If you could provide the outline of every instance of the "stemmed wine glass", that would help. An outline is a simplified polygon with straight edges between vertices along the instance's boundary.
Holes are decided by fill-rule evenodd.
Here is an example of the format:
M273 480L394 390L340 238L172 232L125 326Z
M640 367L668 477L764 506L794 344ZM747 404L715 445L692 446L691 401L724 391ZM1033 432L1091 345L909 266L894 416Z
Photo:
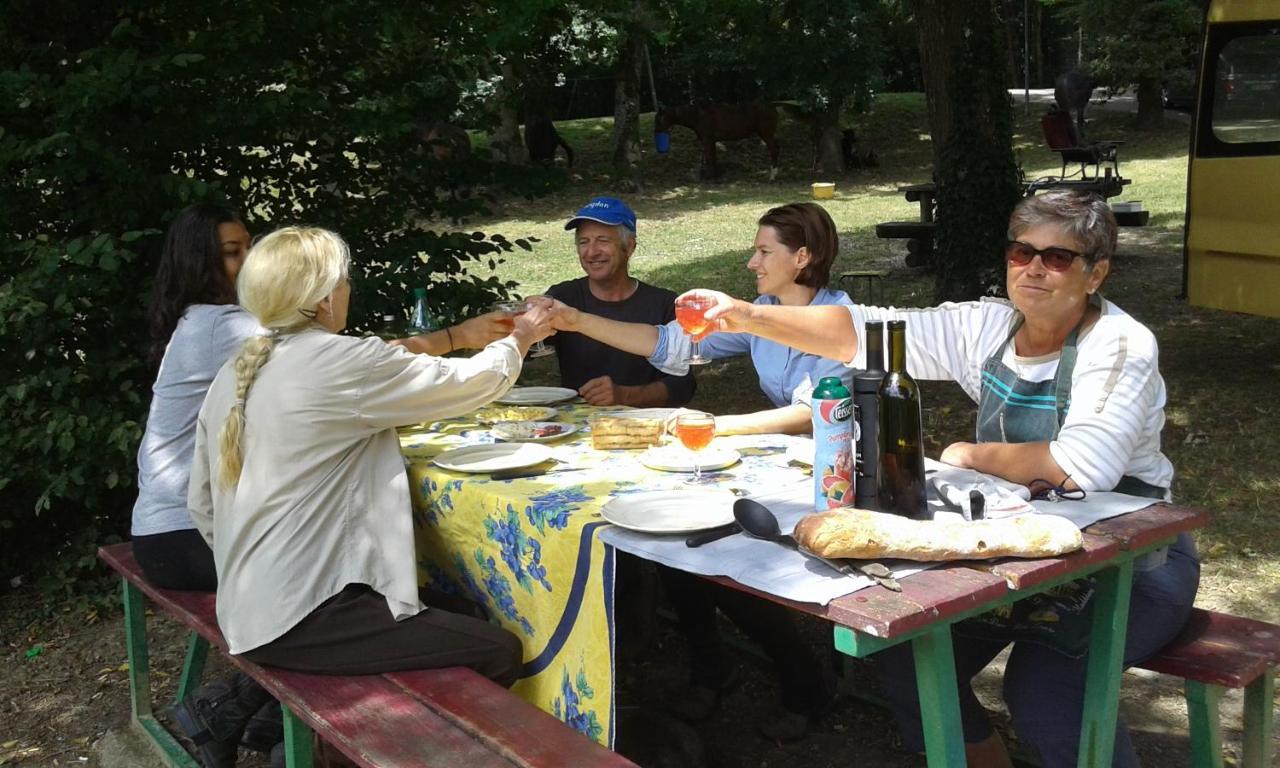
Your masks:
M715 301L710 297L694 294L680 297L676 300L675 307L676 318L681 327L691 338L691 356L687 363L694 365L704 364L711 361L702 357L700 351L700 340L711 327L711 322L705 316L705 312L715 305Z
M505 324L514 326L514 318L533 308L532 302L527 300L516 300L499 301L491 305L490 310L504 312L508 318ZM530 345L529 356L533 358L542 357L552 354L552 350L545 345L541 339Z
M692 452L694 459L694 477L689 482L693 484L701 484L703 480L699 460L700 452L709 445L715 435L715 425L714 416L705 413L694 412L677 414L675 425L675 434L685 448Z

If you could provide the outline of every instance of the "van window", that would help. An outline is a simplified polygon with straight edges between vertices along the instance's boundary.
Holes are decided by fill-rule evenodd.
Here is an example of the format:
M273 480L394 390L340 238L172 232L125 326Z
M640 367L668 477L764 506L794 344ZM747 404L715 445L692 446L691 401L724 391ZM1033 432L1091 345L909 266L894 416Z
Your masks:
M1213 117L1211 128L1217 140L1230 144L1278 141L1280 137L1280 35L1246 35L1228 41L1219 55L1215 80Z
M1280 153L1280 25L1275 20L1210 24L1207 29L1205 53L1199 86L1200 92L1196 138L1196 156L1203 157L1273 156Z

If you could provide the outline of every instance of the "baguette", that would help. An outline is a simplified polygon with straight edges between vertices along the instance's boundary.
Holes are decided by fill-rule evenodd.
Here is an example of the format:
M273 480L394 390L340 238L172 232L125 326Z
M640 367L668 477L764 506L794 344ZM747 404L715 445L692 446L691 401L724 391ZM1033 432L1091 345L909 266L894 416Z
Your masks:
M805 516L796 526L793 535L803 548L822 557L864 559L896 558L920 561L938 561L1008 557L1043 557L1059 555L1082 548L1083 539L1079 529L1068 520L1054 516L1033 514L1010 518L975 521L918 521L894 515L861 510L837 510Z

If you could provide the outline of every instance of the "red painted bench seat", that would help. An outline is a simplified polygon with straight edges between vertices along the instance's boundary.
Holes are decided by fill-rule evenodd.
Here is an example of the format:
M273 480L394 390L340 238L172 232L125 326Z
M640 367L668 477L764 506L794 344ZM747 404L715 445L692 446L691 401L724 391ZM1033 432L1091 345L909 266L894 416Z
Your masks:
M1242 765L1246 768L1262 768L1272 765L1274 710L1274 669L1280 662L1280 627L1260 621L1195 608L1182 633L1157 656L1136 666L1140 668L1183 678L1191 735L1191 764L1196 768L1221 768L1223 761L1220 705L1225 689L1244 689L1243 745Z
M231 662L260 683L305 724L359 766L465 766L469 768L560 768L564 766L635 766L631 762L591 740L471 669L452 668L366 676L323 676L262 667L235 656L228 656ZM156 608L173 617L225 654L227 646L216 622L214 595L207 593L161 590L145 582L129 543L100 547L99 558L150 599Z
M1205 683L1210 683L1234 689L1243 688L1258 678L1270 668L1280 664L1280 627L1265 622L1193 608L1192 616L1181 634L1157 656L1139 665L1140 668Z

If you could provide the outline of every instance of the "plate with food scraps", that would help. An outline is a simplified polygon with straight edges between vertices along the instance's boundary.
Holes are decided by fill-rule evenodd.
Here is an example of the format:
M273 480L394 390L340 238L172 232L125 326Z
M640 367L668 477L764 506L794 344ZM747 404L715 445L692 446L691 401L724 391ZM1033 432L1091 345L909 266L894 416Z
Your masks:
M478 410L473 414L476 421L485 425L493 425L504 422L533 421L546 421L555 417L558 412L555 408L540 406L499 406L489 405Z
M512 441L547 442L560 439L577 431L577 425L542 421L513 421L499 423L492 426L490 431L497 437L503 440Z
M512 405L547 405L566 401L578 397L578 391L562 387L551 387L531 386L529 387L514 387L494 401L498 403Z
M521 442L471 445L445 451L432 459L434 464L448 470L471 473L486 473L504 469L514 469L537 465L553 457L552 449L544 445Z

